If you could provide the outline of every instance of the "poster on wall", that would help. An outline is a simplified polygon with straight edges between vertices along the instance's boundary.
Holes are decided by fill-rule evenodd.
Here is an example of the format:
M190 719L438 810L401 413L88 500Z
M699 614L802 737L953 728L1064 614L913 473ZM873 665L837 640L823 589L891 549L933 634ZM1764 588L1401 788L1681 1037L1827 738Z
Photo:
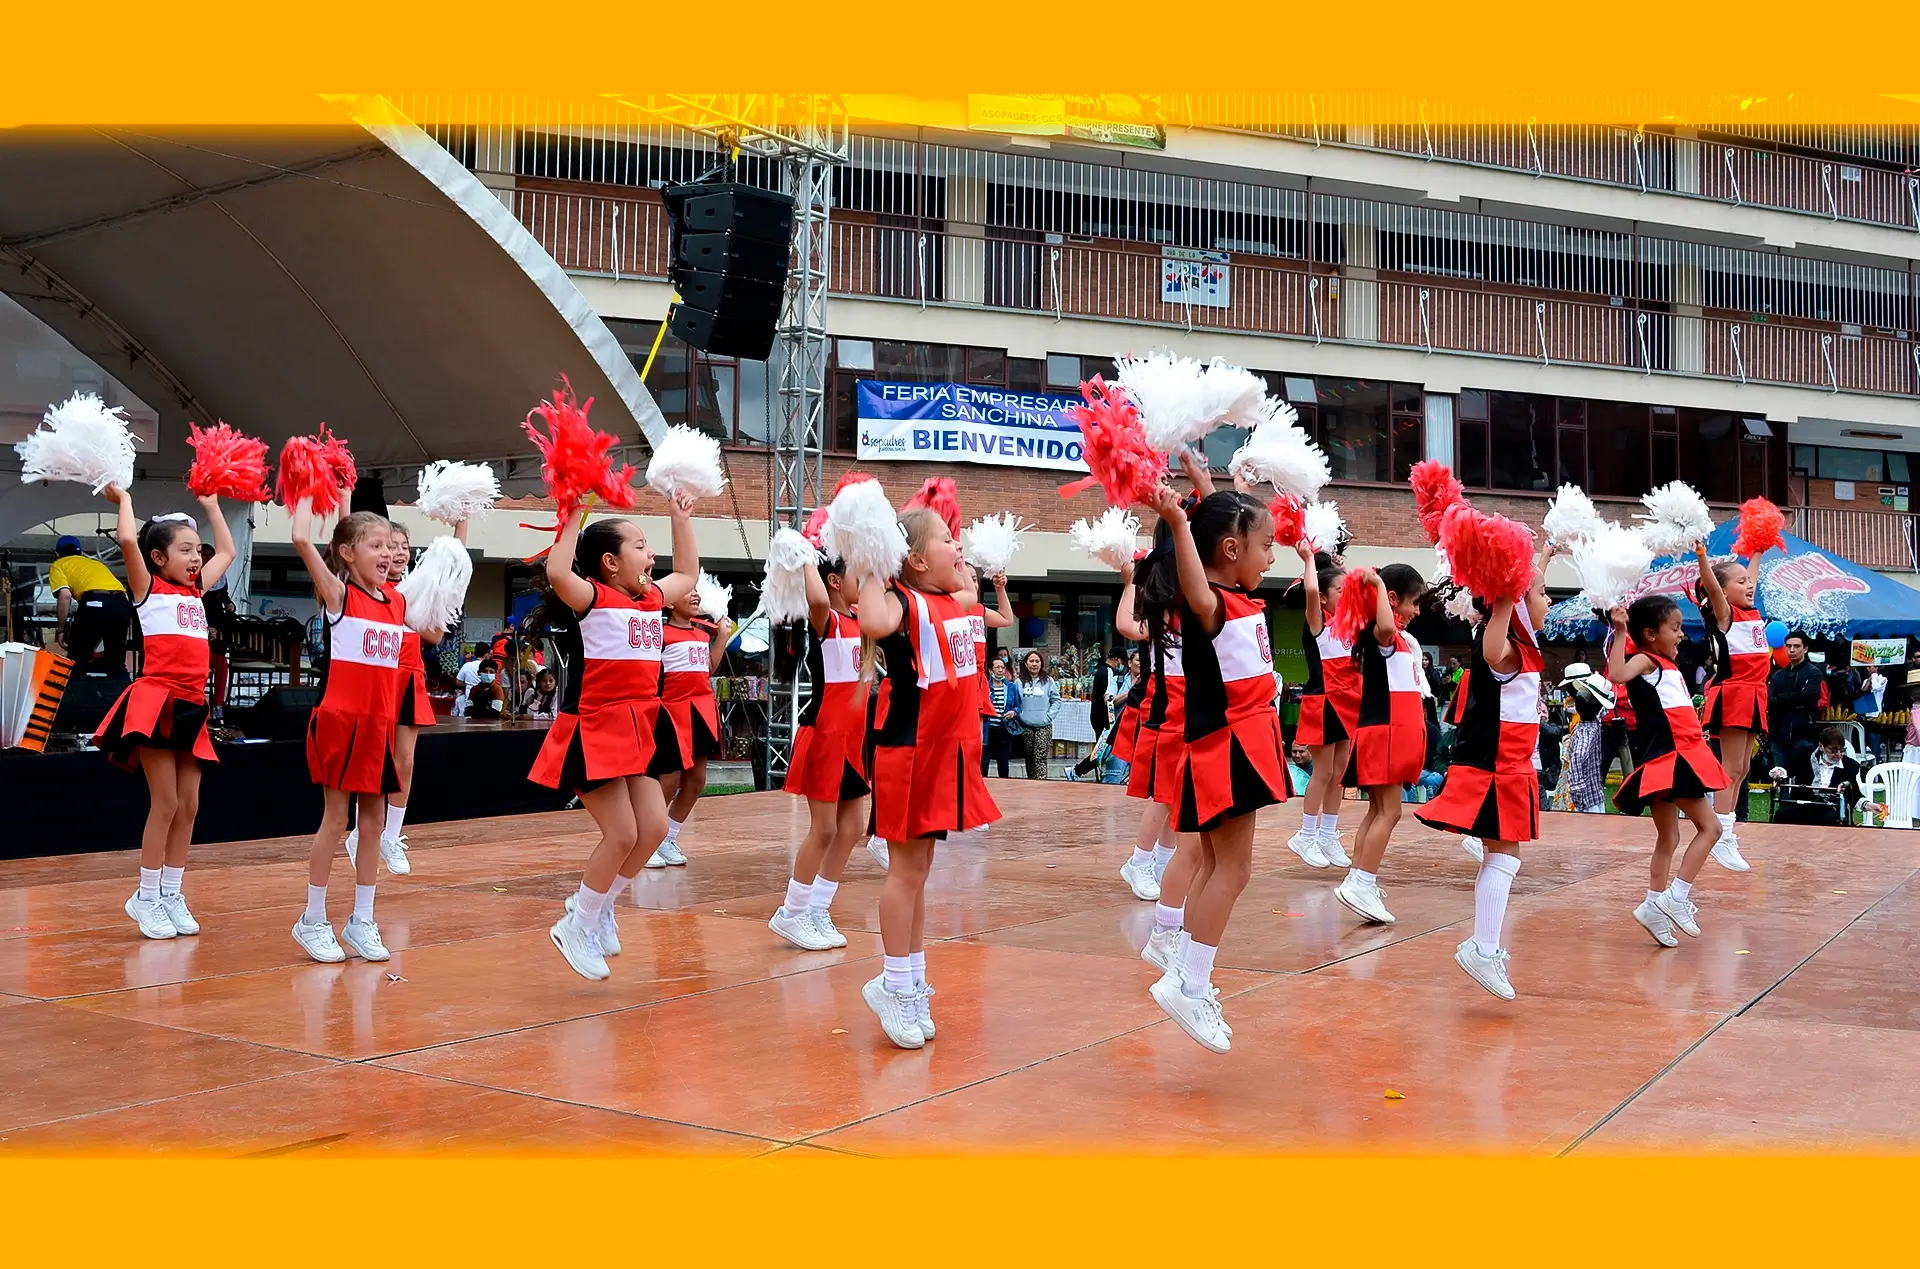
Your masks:
M1888 639L1856 639L1851 642L1851 663L1856 666L1893 666L1902 664L1907 660L1906 647L1907 641L1903 638Z
M1078 396L1019 392L951 383L900 383L858 381L856 393L857 456L860 461L958 462L1068 472L1086 472L1079 426L1064 412L1082 402Z
M1227 253L1168 247L1163 247L1161 271L1163 303L1222 309L1230 308L1231 258Z

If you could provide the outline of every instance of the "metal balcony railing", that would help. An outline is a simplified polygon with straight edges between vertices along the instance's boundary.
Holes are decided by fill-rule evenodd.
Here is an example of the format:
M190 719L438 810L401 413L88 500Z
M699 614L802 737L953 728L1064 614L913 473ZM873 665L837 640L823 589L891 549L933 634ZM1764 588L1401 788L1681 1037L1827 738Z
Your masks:
M1911 513L1801 507L1790 509L1789 531L1814 545L1869 568L1898 572L1920 572L1920 516Z

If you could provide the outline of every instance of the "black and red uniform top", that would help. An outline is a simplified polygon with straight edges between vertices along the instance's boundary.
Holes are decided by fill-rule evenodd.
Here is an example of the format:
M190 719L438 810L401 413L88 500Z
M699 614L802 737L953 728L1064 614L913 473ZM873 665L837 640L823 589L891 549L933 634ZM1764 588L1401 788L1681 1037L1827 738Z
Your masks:
M405 624L405 599L398 594L384 592L377 598L350 581L343 584L344 596L341 614L324 622L327 660L318 710L343 713L390 724L397 720L403 683L402 656L406 640L413 634Z
M861 636L857 616L829 609L824 633L810 640L807 656L810 686L809 695L797 721L799 726L834 732L861 732L865 730L868 692L860 679Z
M1264 603L1239 588L1211 587L1221 607L1219 630L1209 638L1191 637L1183 644L1185 762L1178 810L1180 831L1208 831L1224 819L1249 814L1261 807L1286 800L1291 792L1275 699L1277 689ZM1181 629L1199 630L1198 620L1182 603Z
M711 646L719 627L708 619L695 617L690 627L680 627L663 621L663 642L661 652L662 683L661 698L666 701L712 701L714 696L711 675Z
M982 737L978 659L972 615L952 595L921 591L897 582L891 587L903 607L901 626L879 642L886 672L876 704L872 734L872 832L891 841L932 838L979 827L999 817L981 771Z
M650 584L645 596L637 599L594 578L592 607L556 636L570 665L579 665L578 672L569 675L560 709L562 713L588 714L607 706L660 700L662 685L662 650L665 642L662 599L658 587Z
M1633 816L1654 802L1707 796L1728 783L1721 762L1708 745L1685 678L1674 662L1643 649L1654 667L1625 684L1633 710L1638 764L1616 791L1615 808Z
M1420 665L1405 634L1396 629L1390 646L1383 647L1370 626L1357 635L1355 656L1358 661L1359 696L1354 715L1354 746L1344 784L1364 788L1413 783L1420 779L1426 752L1426 719Z
M1538 740L1543 658L1524 605L1516 605L1507 635L1519 658L1519 668L1504 677L1492 670L1485 657L1483 629L1471 645L1469 670L1456 694L1451 712L1456 725L1451 764L1435 797L1415 814L1430 826L1504 842L1530 841L1538 837L1539 779L1533 762Z
M1725 636L1727 659L1726 674L1715 676L1717 681L1749 684L1764 689L1771 672L1771 654L1765 631L1765 620L1756 609L1730 606L1730 620Z
M141 630L143 654L140 681L163 686L171 697L197 704L204 703L210 667L209 628L201 592L195 587L178 585L156 575L151 578L149 594L136 608Z

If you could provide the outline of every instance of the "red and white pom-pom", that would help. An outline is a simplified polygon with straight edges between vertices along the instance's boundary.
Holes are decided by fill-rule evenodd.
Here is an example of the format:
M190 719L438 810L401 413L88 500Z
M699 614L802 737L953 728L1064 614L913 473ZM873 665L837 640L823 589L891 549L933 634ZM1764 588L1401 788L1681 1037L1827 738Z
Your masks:
M697 499L715 496L724 488L726 483L719 441L690 426L682 424L670 427L654 450L647 468L647 482L650 487L670 498L685 496Z
M771 623L777 625L805 619L810 615L805 572L818 564L820 555L813 542L801 533L790 528L781 528L775 532L770 543L765 565L761 607ZM824 520L824 507L817 514Z
M908 542L890 502L878 481L868 480L845 484L832 500L823 533L824 551L846 562L847 573L855 580L874 578L889 580L897 576L908 552Z
M803 528L798 533L817 550L822 546L824 530L829 511L826 505L814 509Z
M1648 513L1634 517L1642 522L1639 531L1648 548L1657 556L1687 552L1710 535L1714 527L1710 510L1699 493L1682 481L1673 481L1642 496Z
M244 435L223 422L205 430L190 422L189 442L195 455L186 478L187 487L197 497L213 496L249 503L267 502L272 496L266 484L268 446L264 441Z
M976 521L966 529L965 558L987 579L1005 575L1013 555L1023 546L1023 535L1026 529L1014 512L986 516Z
M1267 507L1273 519L1276 545L1287 548L1295 548L1305 536L1305 504L1295 496L1283 494L1273 499Z
M1653 554L1641 534L1608 521L1597 533L1573 544L1568 557L1580 584L1581 591L1591 606L1604 612L1619 604L1639 583L1651 566Z
M1525 525L1497 515L1483 514L1462 502L1449 509L1443 519L1439 546L1445 551L1452 581L1489 605L1501 600L1520 601L1532 586L1534 545L1532 529Z
M1569 483L1563 485L1552 500L1544 518L1542 527L1552 541L1562 544L1569 544L1587 538L1598 532L1605 524L1587 494L1577 486Z
M46 411L40 427L14 446L22 461L21 482L52 481L84 484L97 494L111 484L127 490L133 479L136 454L123 409L106 407L97 395L77 393L67 401Z
M423 633L441 633L451 628L464 608L472 575L472 563L466 547L451 535L440 535L432 541L396 587L406 601L405 620L410 628Z
M592 497L614 509L631 509L638 498L632 485L636 470L629 464L614 466L608 456L617 438L594 429L587 420L593 399L577 405L569 383L563 377L563 387L555 391L551 400L537 405L521 424L542 456L542 477L562 516L578 510ZM546 425L544 431L535 423L536 418Z
M1253 483L1270 483L1279 491L1311 502L1330 479L1329 463L1324 453L1298 424L1298 414L1289 403L1269 398L1264 401L1262 418L1229 461L1229 470Z
M1346 528L1336 502L1307 502L1303 514L1303 537L1316 552L1330 553L1337 551Z
M1078 549L1118 570L1135 559L1140 529L1140 522L1123 507L1110 505L1098 518L1077 520L1070 528L1071 539Z
M1328 623L1336 638L1344 643L1352 644L1363 630L1371 629L1377 619L1378 607L1377 591L1378 581L1373 576L1357 577L1349 575L1343 586L1333 614Z
M1448 508L1464 500L1464 487L1444 463L1429 459L1415 464L1411 469L1410 482L1414 492L1417 512L1422 529L1430 543L1438 544L1442 520Z
M499 480L493 469L486 464L440 460L424 466L418 482L418 508L422 514L447 524L456 525L482 517L489 513L500 496Z
M1756 497L1741 504L1733 551L1734 555L1751 559L1770 549L1786 549L1784 534L1785 518L1783 512L1767 498Z
M1164 451L1156 449L1148 440L1142 426L1141 415L1128 393L1096 376L1080 385L1085 405L1070 407L1064 412L1079 425L1083 436L1083 455L1091 475L1060 487L1062 497L1071 497L1096 483L1103 487L1110 505L1125 508L1145 503L1165 469Z
M354 462L344 443L331 434L324 422L316 436L291 436L283 446L279 459L276 486L276 499L289 510L303 498L310 498L313 513L323 516L338 510L345 502L357 479Z
M902 508L902 512L920 509L931 510L941 518L957 541L962 533L962 517L954 481L949 476L930 477Z

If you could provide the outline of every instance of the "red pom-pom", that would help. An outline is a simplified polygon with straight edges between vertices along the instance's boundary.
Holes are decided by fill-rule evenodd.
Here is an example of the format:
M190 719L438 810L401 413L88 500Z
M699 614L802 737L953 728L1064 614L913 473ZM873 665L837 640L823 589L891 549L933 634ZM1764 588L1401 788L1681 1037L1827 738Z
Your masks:
M309 498L315 515L327 515L340 508L357 479L355 465L344 443L330 433L324 422L316 436L291 436L280 453L275 495L282 505L291 508L302 498Z
M802 530L802 535L817 549L823 549L823 532L828 516L829 506L820 506L812 512Z
M582 508L591 497L616 510L633 508L637 495L631 484L637 472L631 465L613 466L607 454L617 442L615 436L594 430L587 418L593 399L576 405L570 383L563 377L563 387L554 392L552 400L536 406L521 424L543 457L542 476L563 517ZM536 416L547 425L543 433L535 422Z
M1060 487L1062 497L1071 497L1097 483L1103 487L1110 505L1128 507L1144 504L1165 470L1165 459L1145 438L1137 407L1117 385L1110 387L1098 375L1080 385L1085 405L1070 407L1064 412L1078 424L1083 434L1083 455L1091 475Z
M1424 533L1431 544L1438 544L1442 519L1448 507L1464 500L1464 487L1445 464L1429 459L1416 464L1411 468L1410 481L1415 496L1417 513Z
M1534 539L1528 526L1497 515L1482 514L1461 501L1448 508L1442 519L1439 546L1445 552L1453 581L1478 599L1490 604L1500 600L1520 601L1532 586L1534 575Z
M1274 520L1276 544L1286 548L1296 548L1304 534L1304 502L1293 495L1280 495L1271 501L1268 508Z
M929 478L922 487L903 507L903 511L924 508L933 511L941 517L956 540L960 537L962 530L962 517L954 482L950 477L938 476Z
M246 436L222 422L207 430L190 423L189 442L196 454L186 478L186 485L196 497L222 497L249 503L265 502L273 496L266 486L266 442Z
M1343 643L1352 644L1362 631L1370 629L1377 619L1378 605L1376 590L1379 582L1373 576L1355 577L1350 574L1342 587L1340 596L1328 624L1336 638Z
M1733 550L1735 555L1751 559L1769 549L1778 548L1784 551L1786 547L1783 534L1785 522L1784 513L1774 504L1761 496L1747 501L1741 505Z

